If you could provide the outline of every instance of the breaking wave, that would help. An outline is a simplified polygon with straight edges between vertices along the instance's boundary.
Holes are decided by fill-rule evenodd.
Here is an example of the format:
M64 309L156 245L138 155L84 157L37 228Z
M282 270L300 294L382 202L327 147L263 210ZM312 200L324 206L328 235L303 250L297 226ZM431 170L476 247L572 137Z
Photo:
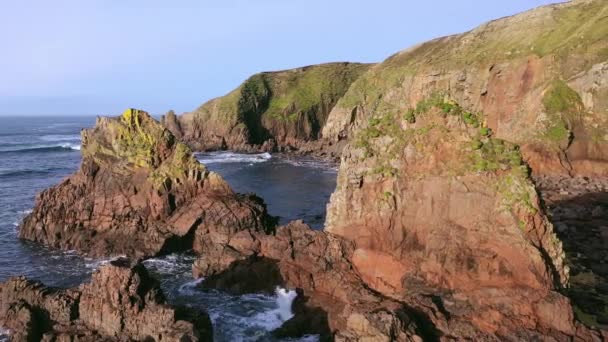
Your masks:
M48 145L43 145L31 146L0 151L0 154L17 153L35 153L54 152L58 152L76 150L80 150L81 148L80 144L68 143L60 143L62 144Z
M265 162L271 159L272 155L269 153L247 154L243 153L227 152L221 152L199 153L196 154L198 161L204 164L227 163L258 163Z

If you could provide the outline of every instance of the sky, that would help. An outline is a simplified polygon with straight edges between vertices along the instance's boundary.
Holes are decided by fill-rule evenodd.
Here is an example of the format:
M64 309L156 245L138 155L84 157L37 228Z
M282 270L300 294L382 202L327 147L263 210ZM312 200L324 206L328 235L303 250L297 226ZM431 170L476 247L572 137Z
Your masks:
M555 1L533 0L490 1L484 0L367 0L102 0L1 0L0 23L0 115L116 115L126 108L137 107L158 115L172 109L179 113L191 111L206 101L229 92L254 73L335 61L378 62L407 47L437 37L467 31L487 21L516 13Z

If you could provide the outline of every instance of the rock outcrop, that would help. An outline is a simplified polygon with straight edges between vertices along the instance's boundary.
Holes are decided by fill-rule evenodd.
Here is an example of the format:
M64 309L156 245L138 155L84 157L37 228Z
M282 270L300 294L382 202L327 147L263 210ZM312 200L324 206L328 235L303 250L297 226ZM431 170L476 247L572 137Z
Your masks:
M202 287L219 289L233 293L273 292L276 286L281 286L301 289L294 310L296 315L274 333L279 337L300 337L306 334L320 334L323 340L335 338L336 340L367 337L383 341L405 340L420 341L421 336L428 336L423 327L427 323L424 319L416 316L404 305L371 291L352 269L351 259L354 248L353 243L313 229L301 222L292 222L286 226L278 227L275 235L243 231L226 237L212 253L208 249L194 264L194 275L206 277Z
M378 111L356 132L353 140L343 153L337 187L328 206L326 231L353 242L356 246L351 260L354 268L368 287L388 297L409 303L411 297L419 295L433 297L446 320L432 320L442 336L454 336L458 338L535 339L550 336L559 339L579 334L570 303L560 292L568 284L569 270L565 265L563 247L546 216L518 146L495 137L485 114L468 111L445 95L436 95L420 102L416 109L403 116L397 116L391 111ZM471 322L466 329L461 322Z
M183 250L192 248L195 236L202 236L196 231L233 230L250 229L254 231L272 229L274 220L267 215L264 203L254 195L235 194L221 176L208 170L195 159L190 149L145 112L131 109L118 118L98 118L96 127L82 132L82 162L79 170L58 185L44 191L38 195L34 209L22 222L19 234L21 238L43 243L57 248L77 250L95 256L124 255L142 257Z
M131 265L127 259L117 259L93 274L91 282L74 289L65 290L46 287L41 283L21 277L11 278L0 285L0 325L9 329L12 339L16 341L172 341L212 341L211 322L206 314L184 307L172 307L166 303L158 282L149 276L143 265L139 264Z
M201 285L239 293L271 290L278 285L301 289L301 302L295 306L296 316L275 333L281 336L296 336L305 333L318 333L337 340L353 340L370 337L380 340L516 340L557 339L601 340L608 337L607 332L593 331L577 322L569 299L561 294L569 281L569 270L565 263L562 245L547 218L518 146L494 137L482 114L469 112L444 96L428 99L412 117L399 118L387 113L372 117L344 152L336 190L329 205L325 232L313 231L299 222L278 228L274 235L244 231L216 236L213 248L203 248L194 266L194 275L207 277Z
M357 129L379 112L390 112L403 117L422 100L438 92L447 94L468 110L485 113L484 118L497 137L521 145L523 155L536 174L550 174L600 176L608 176L608 105L608 38L608 3L603 0L581 0L541 7L518 15L489 22L467 33L436 39L400 52L373 67L355 81L332 110L322 131L323 138L335 142L352 138Z
M211 100L192 112L180 116L178 125L167 116L166 122L169 129L183 135L185 141L193 148L199 150L209 150L226 149L248 151L263 151L300 149L305 150L317 150L317 140L329 113L335 104L346 91L352 82L368 69L369 65L353 63L331 63L283 71L262 73L252 76L236 89L225 96Z

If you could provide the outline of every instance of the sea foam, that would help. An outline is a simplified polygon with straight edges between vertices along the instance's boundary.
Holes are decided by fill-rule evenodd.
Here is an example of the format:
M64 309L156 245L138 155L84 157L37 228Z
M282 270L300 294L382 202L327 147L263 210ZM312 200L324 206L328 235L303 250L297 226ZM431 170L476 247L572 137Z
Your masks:
M196 154L198 161L204 164L227 163L258 163L265 162L271 159L272 155L268 153L248 154L231 152L212 152L210 153L202 153Z

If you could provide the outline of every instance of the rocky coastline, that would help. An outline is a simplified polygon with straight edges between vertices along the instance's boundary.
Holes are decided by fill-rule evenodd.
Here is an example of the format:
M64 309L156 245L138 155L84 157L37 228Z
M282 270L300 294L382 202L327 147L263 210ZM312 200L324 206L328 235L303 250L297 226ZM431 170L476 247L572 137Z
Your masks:
M207 341L213 338L210 318L204 312L168 305L157 283L138 260L175 252L191 251L197 255L192 271L195 278L205 278L198 287L237 294L273 292L277 285L298 290L292 309L294 316L272 333L278 338L295 338L314 333L324 341L603 341L608 340L608 145L606 41L608 5L600 0L582 0L544 7L486 24L464 34L441 38L401 52L376 65L336 63L254 75L234 91L180 117L170 111L158 122L143 110L129 109L117 118L99 118L94 128L82 131L82 162L78 172L38 195L34 209L21 223L18 236L23 239L92 256L124 256L99 269L88 283L74 289L54 289L18 276L0 284L0 325L9 329L16 341ZM328 204L324 231L314 230L299 220L279 227L259 196L234 192L223 178L198 162L191 151L223 149L307 154L340 161L337 186ZM588 23L575 33L586 38L575 45L570 38L573 17Z

